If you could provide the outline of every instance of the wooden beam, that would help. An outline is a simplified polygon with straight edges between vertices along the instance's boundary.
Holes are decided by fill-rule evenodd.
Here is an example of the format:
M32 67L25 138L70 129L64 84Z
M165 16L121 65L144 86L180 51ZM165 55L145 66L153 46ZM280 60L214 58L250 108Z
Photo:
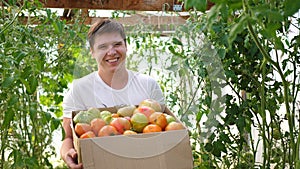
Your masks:
M125 25L139 25L137 24L150 25L157 26L159 27L161 25L182 25L186 23L186 17L172 16L149 16L136 14L129 17L125 17L117 18L113 19ZM89 24L92 24L101 18L93 17L95 18L91 18L91 23Z
M150 33L155 32L160 32L161 37L162 36L169 36L169 34L171 34L175 32L179 25L184 25L188 16L152 16L136 15L134 16L127 17L121 18L117 18L113 19L123 24L128 35L129 34L135 34L136 32L135 26L140 25L144 26L143 28L139 28L138 27L139 31ZM84 24L90 25L100 19L104 19L107 17L87 17L85 20ZM41 24L41 22L34 18L35 19L31 18L33 19L30 19L30 25L36 25ZM19 17L20 22L24 24L28 24L28 17ZM74 19L73 21L71 18L67 18L62 16L61 18L62 20L66 20L67 24L73 24ZM42 23L45 24L49 24L47 23Z
M43 5L44 8L54 8L77 9L83 9L116 10L120 10L127 11L125 10L144 11L173 11L182 12L186 11L184 8L183 2L179 2L179 0L39 0ZM208 1L206 9L208 10L215 4L209 1ZM0 1L0 6L2 6L6 3L3 3L3 1L7 1L9 0L7 0ZM17 0L18 4L21 5L23 2L23 0Z
M132 26L140 24L147 26L161 27L162 26L176 26L185 24L186 20L189 16L150 16L144 15L137 14L127 17L116 18L112 19L115 20L121 23L126 26ZM97 20L102 19L107 19L107 17L92 17L82 16L86 19L85 20L84 24L90 25L96 22ZM72 24L73 22L72 18L73 19L74 18L61 16L61 19L67 21L67 24ZM19 17L19 20L25 25L28 21L28 17ZM32 19L30 20L31 24L42 24L36 19Z
M44 5L44 7L49 8L67 8L88 9L95 9L116 10L126 10L147 11L174 11L173 9L174 5L174 1L176 5L180 5L182 3L177 3L177 0L40 0ZM183 5L182 8L183 10Z

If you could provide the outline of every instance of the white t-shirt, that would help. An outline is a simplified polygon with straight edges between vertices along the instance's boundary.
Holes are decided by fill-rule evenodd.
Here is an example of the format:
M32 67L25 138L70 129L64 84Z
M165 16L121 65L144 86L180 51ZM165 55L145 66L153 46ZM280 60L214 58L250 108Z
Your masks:
M139 73L128 70L129 77L127 85L123 89L117 90L112 88L102 81L97 71L90 73L90 74L79 79L74 80L69 90L64 97L63 104L63 117L72 118L72 111L86 110L92 107L101 108L106 107L110 107L127 104L138 105L142 100L150 98L156 100L161 104L164 105L164 98L161 89L155 80L149 76Z

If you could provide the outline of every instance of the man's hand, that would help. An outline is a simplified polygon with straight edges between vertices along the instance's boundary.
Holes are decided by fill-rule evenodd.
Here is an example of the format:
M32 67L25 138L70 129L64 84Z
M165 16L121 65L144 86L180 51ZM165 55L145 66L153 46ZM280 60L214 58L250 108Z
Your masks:
M64 160L65 158L65 162L70 169L82 169L83 167L82 163L77 164L77 153L74 148L71 148L66 154Z

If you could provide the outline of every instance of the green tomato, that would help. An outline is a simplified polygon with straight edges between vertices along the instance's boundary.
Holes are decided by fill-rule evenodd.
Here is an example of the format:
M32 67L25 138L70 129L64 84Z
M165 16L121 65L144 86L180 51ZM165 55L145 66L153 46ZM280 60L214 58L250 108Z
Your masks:
M167 121L168 125L170 122L176 121L175 117L172 116L168 114L165 114Z

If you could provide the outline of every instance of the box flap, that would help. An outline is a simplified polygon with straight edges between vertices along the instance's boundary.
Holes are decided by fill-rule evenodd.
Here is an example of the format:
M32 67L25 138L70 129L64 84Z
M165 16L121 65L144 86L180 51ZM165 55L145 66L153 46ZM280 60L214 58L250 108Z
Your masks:
M92 147L97 146L106 151L112 154L123 157L128 158L147 158L159 155L164 153L168 151L174 147L181 142L185 138L187 134L187 130L177 130L176 132L172 131L164 132L153 133L133 135L125 135L106 137L90 139L80 139L81 151L85 151L85 153L92 152L92 150L88 150L89 147L84 147L85 144L93 145ZM147 147L144 146L147 145Z
M80 164L82 161L81 153L79 152L81 152L80 149L79 140L75 132L74 127L73 121L71 121L70 126L72 130L73 140L73 145L75 149L77 151L77 155L78 161Z

